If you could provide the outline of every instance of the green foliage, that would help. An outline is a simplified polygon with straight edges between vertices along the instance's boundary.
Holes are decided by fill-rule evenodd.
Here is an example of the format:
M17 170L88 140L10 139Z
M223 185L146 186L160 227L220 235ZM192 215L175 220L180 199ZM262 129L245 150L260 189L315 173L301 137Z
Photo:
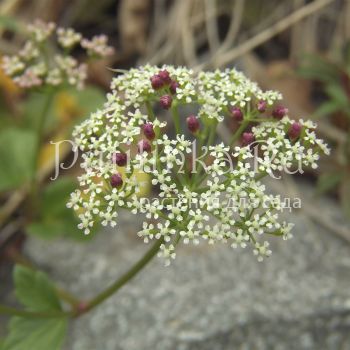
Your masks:
M35 311L56 310L61 310L60 303L57 297L54 289L47 276L42 272L33 270L23 266L17 265L14 270L15 293L18 300L20 302L29 310Z
M9 333L2 345L1 350L27 350L31 349L40 350L57 350L61 349L65 337L67 326L67 319L63 317L59 318L33 318L15 316L11 318L9 325ZM19 301L27 310L39 312L61 311L60 302L56 294L53 286L45 274L22 266L16 266L14 270L15 293Z
M23 29L21 25L17 20L17 19L11 16L6 15L0 15L0 28L3 28L14 31L14 32L19 31L20 31Z
M35 152L36 134L31 131L13 127L11 128L3 129L0 133L0 191L8 190L17 187L30 180L33 174L33 164L35 160Z
M58 350L62 349L62 346L66 332L67 324L67 320L63 318L53 319L31 319L27 318L13 317L9 326L10 333L8 337L5 341L1 349L2 350Z
M76 187L76 180L66 176L51 182L44 190L41 199L40 207L38 211L40 215L38 219L27 227L28 233L39 236L42 238L53 238L61 236L82 240L90 240L92 235L86 236L77 228L79 222L73 211L67 208L66 205L71 193Z
M69 124L63 126L71 128L74 126L74 122L77 122L86 117L104 103L105 99L104 95L100 89L95 87L90 86L85 88L84 90L77 90L73 88L67 88L61 89L54 94L51 105L47 112L44 129L48 132L54 131L60 124ZM40 122L40 113L45 109L45 105L48 95L53 92L48 90L32 94L23 102L22 107L23 118L22 123L25 127L37 130ZM67 114L72 120L67 121Z

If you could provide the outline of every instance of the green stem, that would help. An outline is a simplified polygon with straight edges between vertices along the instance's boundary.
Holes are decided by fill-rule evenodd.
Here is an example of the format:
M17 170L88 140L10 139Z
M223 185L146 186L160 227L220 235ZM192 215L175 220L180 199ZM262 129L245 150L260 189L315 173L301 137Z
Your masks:
M151 121L154 121L155 117L151 103L148 101L145 102L145 103L147 110L148 115Z
M164 241L164 239L160 239L150 248L152 249L148 250L144 256L113 284L94 298L88 302L86 307L84 308L83 313L87 312L94 308L103 302L119 290L123 286L139 273L152 259L158 252L161 245Z
M246 129L250 122L250 119L245 119L247 120L243 120L243 121L238 129L233 135L230 140L230 147L237 141L245 129Z
M176 132L176 134L180 134L181 132L180 123L180 119L177 104L175 100L172 105L171 110L173 118L175 128Z
M35 156L33 166L33 181L35 181L37 171L40 152L40 147L42 142L44 131L45 124L51 104L54 96L53 91L48 91L46 94L46 99L38 122L37 137L35 148Z

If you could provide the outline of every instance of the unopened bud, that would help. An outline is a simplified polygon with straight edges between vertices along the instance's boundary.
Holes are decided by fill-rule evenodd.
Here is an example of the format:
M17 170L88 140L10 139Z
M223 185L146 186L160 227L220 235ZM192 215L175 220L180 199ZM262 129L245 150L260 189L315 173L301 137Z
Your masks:
M267 106L267 102L263 100L260 100L257 105L257 108L260 113L264 113L266 110Z
M232 107L230 111L233 118L237 121L242 121L243 119L243 114L240 108L236 107Z
M160 103L161 107L165 109L169 109L171 107L172 103L172 97L169 95L162 95L164 96L160 97Z
M245 132L244 134L243 132L242 139L242 145L245 146L249 145L255 141L255 137L253 133L249 132Z
M162 79L159 75L155 75L150 78L151 84L153 88L153 89L157 90L163 87L164 85L164 83Z
M113 163L117 164L119 166L125 166L127 162L127 155L126 153L118 152L114 154L112 158L113 159Z
M145 152L150 153L151 151L151 145L149 141L144 139L138 142L138 152L141 154Z
M153 140L155 138L155 134L154 130L153 125L152 123L147 123L143 125L143 132L147 139L149 140Z
M200 126L200 124L198 118L194 115L190 115L186 120L188 129L189 129L191 133L195 133L199 130Z
M300 123L296 122L294 122L290 127L288 131L288 136L292 139L298 138L300 135L302 129L302 125Z
M177 81L173 80L170 84L169 88L171 93L174 94L176 94L177 88L179 87L179 83Z
M163 70L159 71L158 75L162 80L165 84L170 84L172 80L171 79L169 72L166 70Z
M288 108L287 108L283 106L276 106L272 112L273 117L277 119L281 119L286 115L287 115L289 111Z
M118 173L117 173L113 175L112 175L110 179L110 183L113 188L120 188L123 184L122 176Z

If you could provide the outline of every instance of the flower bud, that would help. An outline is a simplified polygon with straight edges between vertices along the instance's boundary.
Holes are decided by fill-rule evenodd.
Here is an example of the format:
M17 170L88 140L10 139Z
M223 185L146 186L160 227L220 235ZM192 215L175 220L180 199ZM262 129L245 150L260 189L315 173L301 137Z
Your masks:
M170 84L169 88L171 93L174 94L176 94L176 91L179 86L179 83L175 80L173 80Z
M162 95L164 96L160 97L160 103L161 107L165 109L169 109L171 107L172 103L172 97L169 95Z
M243 119L243 114L240 108L236 107L232 107L230 111L233 118L237 121L242 121Z
M117 174L112 175L110 179L110 183L113 188L119 188L123 185L123 181L121 175L119 173L115 173Z
M163 83L168 85L169 84L170 84L172 80L171 79L169 72L166 70L161 70L160 72L159 70L158 76L162 79Z
M147 139L152 141L155 137L155 133L154 131L153 124L151 123L147 123L143 125L143 132Z
M125 166L127 162L127 154L122 152L116 152L118 153L114 153L112 158L113 162L119 166Z
M267 102L263 100L259 100L261 101L258 101L257 108L260 113L264 113L266 110L267 106Z
M195 133L199 130L200 126L200 124L198 119L195 115L191 115L186 119L187 125L187 126L190 132L194 134Z
M289 111L288 108L287 108L283 106L276 106L272 112L273 117L277 119L281 119L286 115L287 115Z
M138 142L138 152L141 154L145 152L150 153L151 151L151 145L148 140L143 139Z
M245 146L246 146L254 142L255 141L255 137L253 133L249 132L245 132L244 134L243 132L242 139L242 145Z
M300 135L302 129L302 125L300 123L296 122L294 122L290 127L288 131L288 136L292 139L298 138Z
M164 85L164 83L162 79L159 75L153 75L150 79L152 87L155 90L157 90L163 87Z

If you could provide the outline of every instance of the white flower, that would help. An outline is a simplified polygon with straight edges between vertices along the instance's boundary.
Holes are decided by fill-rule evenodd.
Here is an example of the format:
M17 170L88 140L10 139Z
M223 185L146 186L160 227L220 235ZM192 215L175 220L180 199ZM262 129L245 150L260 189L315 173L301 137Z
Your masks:
M263 120L251 129L256 141L254 145L229 147L223 143L208 144L209 133L223 119L231 106L237 106L245 112L255 110L257 101L264 99L270 106L282 97L278 92L269 91L265 92L239 72L233 69L195 74L192 70L182 67L163 66L162 68L146 65L126 72L115 77L103 108L91 114L90 118L78 125L73 134L80 149L84 152L81 165L84 172L79 178L80 189L73 193L67 205L76 210L81 221L79 226L87 235L96 221L114 227L120 210L127 209L142 222L142 229L137 233L146 243L152 240L162 240L159 255L164 258L167 266L175 256L175 249L180 242L198 244L202 238L210 244L220 242L243 248L252 247L259 261L271 254L268 241L262 241L267 236L271 238L280 236L284 239L290 239L293 224L278 220L284 206L280 196L269 194L266 187L259 179L262 175L286 171L290 168L306 166L316 167L321 153L329 153L328 147L315 135L313 123L300 120L303 132L296 140L288 137L288 130L294 121L287 117L273 122ZM156 107L162 94L169 93L168 85L160 91L153 89L150 79L161 71L167 70L170 78L180 84L172 96L175 106L184 107L188 103L196 107L201 124L199 135L190 135L184 130L174 135L165 131L171 113L155 115L149 110ZM122 186L114 188L110 178L121 169L111 162L112 156L116 151L128 154L128 167L122 167ZM203 157L201 167L196 167L197 172L189 173L193 149L193 138L208 148L199 154ZM152 123L155 131L154 139L148 140L151 147L149 152L138 153L137 143L146 138L142 128L145 123ZM59 56L56 61L60 69L65 72L77 69L77 61ZM152 198L139 197L145 180L152 188Z

